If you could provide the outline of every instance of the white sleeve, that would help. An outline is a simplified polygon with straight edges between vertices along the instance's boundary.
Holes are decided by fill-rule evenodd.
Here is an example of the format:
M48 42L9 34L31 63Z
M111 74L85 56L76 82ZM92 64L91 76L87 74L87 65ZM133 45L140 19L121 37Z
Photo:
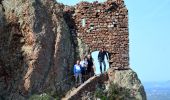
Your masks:
M82 61L80 61L80 64L83 68L84 66L84 62Z

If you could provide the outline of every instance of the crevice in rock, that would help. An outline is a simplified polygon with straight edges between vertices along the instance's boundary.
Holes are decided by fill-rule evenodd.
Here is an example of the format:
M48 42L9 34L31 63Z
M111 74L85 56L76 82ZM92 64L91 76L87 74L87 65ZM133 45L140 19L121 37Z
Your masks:
M4 0L0 0L0 4L2 4L2 1Z
M72 16L75 12L74 9L76 8L68 6L67 6L66 5L64 9L63 16L65 21L68 26L70 34L71 34L70 38L73 45L74 51L76 51L78 43L77 40L77 35L76 31L77 27L76 27L74 19L73 20ZM75 52L74 59L75 59L74 62L75 62L77 58L77 54Z

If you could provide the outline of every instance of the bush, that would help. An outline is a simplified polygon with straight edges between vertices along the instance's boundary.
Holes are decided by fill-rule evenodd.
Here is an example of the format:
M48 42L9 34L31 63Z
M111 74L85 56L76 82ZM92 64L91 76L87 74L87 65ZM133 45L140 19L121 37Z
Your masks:
M102 100L128 100L126 99L130 98L130 90L128 89L123 88L119 86L116 84L111 84L109 87L108 91L106 92L105 93L103 89L97 89L94 94L95 94L95 97L100 98ZM131 99L133 99L132 97Z
M33 95L28 99L31 100L59 100L57 98L55 99L51 96L45 93L38 95Z
M111 84L108 91L108 98L111 100L116 100L114 99L122 100L126 100L129 96L130 98L130 90L128 89L123 88L119 86L116 84Z
M107 96L104 94L103 90L98 88L95 92L94 95L95 93L95 97L100 98L102 100L107 100Z

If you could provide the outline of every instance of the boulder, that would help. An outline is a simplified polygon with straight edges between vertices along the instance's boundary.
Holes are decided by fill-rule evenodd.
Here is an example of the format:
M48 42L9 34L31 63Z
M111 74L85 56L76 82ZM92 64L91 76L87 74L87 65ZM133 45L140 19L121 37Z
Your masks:
M146 100L146 94L143 86L141 82L136 73L136 71L135 73L132 69L122 70L115 70L114 68L110 68L108 71L109 83L111 84L115 84L122 88L129 90L130 94L129 100L131 98L135 98L135 100Z

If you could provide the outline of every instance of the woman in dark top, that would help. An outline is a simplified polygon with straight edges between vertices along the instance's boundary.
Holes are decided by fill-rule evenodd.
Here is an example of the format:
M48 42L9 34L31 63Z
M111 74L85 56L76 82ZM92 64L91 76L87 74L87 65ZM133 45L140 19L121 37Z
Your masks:
M94 75L94 71L93 67L94 63L93 65L93 59L90 54L87 56L88 67L87 65L87 73L89 77L93 76Z

